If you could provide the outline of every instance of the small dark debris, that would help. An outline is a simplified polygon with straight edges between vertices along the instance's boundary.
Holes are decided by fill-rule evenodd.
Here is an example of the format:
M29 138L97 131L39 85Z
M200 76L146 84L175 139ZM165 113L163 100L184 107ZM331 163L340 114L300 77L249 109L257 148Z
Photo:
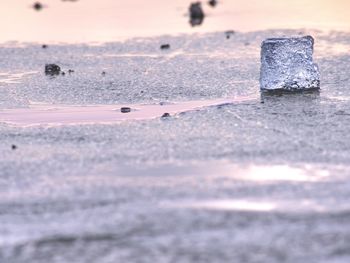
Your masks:
M106 72L104 71L101 73L104 77L106 74Z
M233 34L231 35L235 34L235 31L233 30L228 30L224 33L229 34Z
M226 38L229 39L231 39L229 38L235 34L235 31L233 30L229 30L225 32Z
M129 107L122 107L121 110L122 113L127 113L131 112L131 108Z
M217 109L221 109L229 105L233 105L230 103L224 103L219 105L218 104Z
M62 77L63 76L66 74L63 70L61 73Z
M43 6L40 2L36 2L33 4L33 8L38 11L40 11L43 7Z
M202 24L204 19L205 15L204 13L200 2L196 2L191 4L189 9L190 17L190 22L191 26L197 26Z
M163 50L168 49L170 49L170 45L168 44L163 44L159 47Z
M45 67L45 74L47 75L51 75L51 76L55 75L59 75L61 71L61 69L58 65L54 64L46 64Z
M13 144L11 147L12 150L16 150L17 148L17 146Z
M197 3L191 3L189 10L190 10L190 14L191 18L200 18L204 17L204 13L202 9L201 3L199 2L195 2Z
M164 113L161 117L164 118L168 118L172 116L168 113Z
M214 7L218 4L217 0L211 0L207 3L212 7Z
M48 48L48 45L44 44L42 46L43 50L44 49Z
M71 69L69 69L68 72L70 74L74 73L75 71Z

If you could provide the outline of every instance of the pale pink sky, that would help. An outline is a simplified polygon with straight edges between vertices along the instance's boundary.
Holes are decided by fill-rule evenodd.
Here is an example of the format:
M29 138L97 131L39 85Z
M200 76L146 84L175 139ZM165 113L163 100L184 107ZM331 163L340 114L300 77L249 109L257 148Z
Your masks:
M21 0L0 1L0 42L13 40L22 41L86 42L97 41L109 41L141 36L153 36L157 35L199 32L208 32L233 29L239 31L250 31L274 28L309 28L331 30L350 30L350 0L221 0L216 8L211 8L204 2L203 7L207 16L202 27L191 28L188 23L188 19L185 15L191 1L185 0L82 0L75 2L64 2L60 0L39 0L48 7L39 12L30 8L35 1Z

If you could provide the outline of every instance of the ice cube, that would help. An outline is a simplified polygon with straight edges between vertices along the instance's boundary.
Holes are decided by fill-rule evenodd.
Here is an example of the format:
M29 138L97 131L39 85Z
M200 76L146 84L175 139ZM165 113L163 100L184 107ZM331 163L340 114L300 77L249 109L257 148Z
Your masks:
M320 76L318 66L312 61L314 40L311 36L304 36L306 37L292 38L270 38L263 41L261 48L261 59L260 82L260 86L261 90L291 90L320 89Z

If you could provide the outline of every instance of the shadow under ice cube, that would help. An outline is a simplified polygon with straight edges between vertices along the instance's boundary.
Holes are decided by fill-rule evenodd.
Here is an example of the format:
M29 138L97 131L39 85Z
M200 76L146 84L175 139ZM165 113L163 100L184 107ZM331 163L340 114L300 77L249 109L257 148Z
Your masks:
M294 38L270 38L263 41L261 48L261 60L260 83L261 90L288 90L292 91L297 90L316 89L320 89L320 76L318 66L313 61L313 53L314 39L310 36L304 36L306 37Z

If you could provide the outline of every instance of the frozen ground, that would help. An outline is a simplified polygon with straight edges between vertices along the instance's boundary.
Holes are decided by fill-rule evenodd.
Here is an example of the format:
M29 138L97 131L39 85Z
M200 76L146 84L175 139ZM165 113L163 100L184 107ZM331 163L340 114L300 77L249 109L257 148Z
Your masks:
M340 32L300 31L262 31L250 33L235 33L229 40L224 33L142 39L99 45L53 45L43 50L39 44L4 44L0 51L0 262L199 262L350 262L350 79L350 34ZM259 95L260 42L266 37L312 34L316 41L314 59L321 69L321 93ZM45 126L6 123L5 113L21 111L22 120L38 103L42 105L89 106L113 107L117 105L158 105L152 119L101 122L91 116L95 124L75 124L63 125L58 121ZM43 75L45 63L58 63L67 74L53 78ZM165 107L173 104L186 106L168 118L160 118ZM206 107L190 107L188 103L204 99ZM165 43L171 44L171 50L161 51L159 46ZM234 100L227 104L218 104L216 100ZM68 75L69 68L76 72Z

